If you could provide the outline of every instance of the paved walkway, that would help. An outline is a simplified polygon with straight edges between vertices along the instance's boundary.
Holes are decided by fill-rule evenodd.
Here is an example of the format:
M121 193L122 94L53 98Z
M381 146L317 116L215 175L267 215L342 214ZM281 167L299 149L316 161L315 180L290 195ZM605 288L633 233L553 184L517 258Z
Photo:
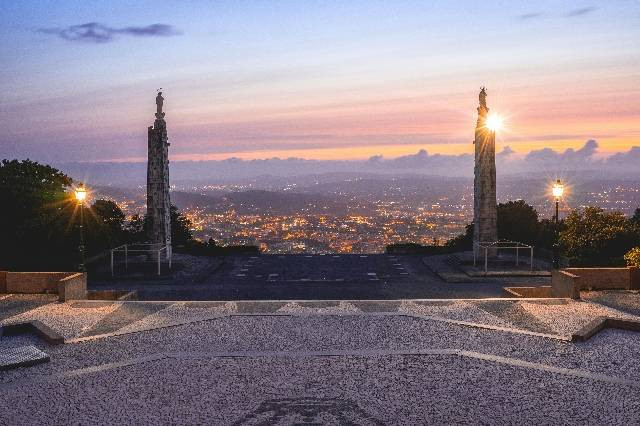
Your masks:
M0 423L45 424L248 424L416 424L435 423L492 424L509 423L628 424L640 422L640 370L636 361L640 340L635 333L608 330L580 345L542 337L484 329L405 316L379 316L368 314L345 316L311 314L290 316L229 316L213 321L206 321L49 347L50 363L0 374Z
M121 278L100 280L93 278L89 284L92 289L110 289L137 290L140 300L285 300L378 299L499 297L503 295L503 286L523 280L512 278L507 279L467 278L461 283L448 283L435 274L423 261L421 256L399 256L383 254L355 255L286 255L228 256L222 261L218 258L210 258L211 266L201 257L181 255L176 262L187 265L172 278L125 280ZM524 281L535 285L548 284L548 279L542 281L531 278Z
M43 349L52 359L46 364L0 372L0 424L184 424L203 423L220 425L299 424L355 424L359 425L456 423L469 424L631 424L640 422L640 367L636 361L640 348L640 333L606 329L585 343L569 343L566 337L598 315L633 318L640 300L633 291L625 298L591 294L592 303L559 299L533 300L466 300L178 302L108 302L84 301L57 303L43 297L11 295L0 300L0 320L5 323L37 318L66 336L67 344L51 347L31 336L0 339L0 350L27 344Z

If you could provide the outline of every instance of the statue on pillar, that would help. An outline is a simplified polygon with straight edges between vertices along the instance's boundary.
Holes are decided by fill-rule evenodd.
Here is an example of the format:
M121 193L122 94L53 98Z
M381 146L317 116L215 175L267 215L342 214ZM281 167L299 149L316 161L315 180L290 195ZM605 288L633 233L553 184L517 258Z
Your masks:
M156 104L157 108L156 117L159 118L163 118L165 114L162 110L163 106L163 103L164 99L161 91L159 91L156 97Z
M483 85L479 94L479 99L480 107L487 108L486 104L486 100L487 92L486 94L486 89Z

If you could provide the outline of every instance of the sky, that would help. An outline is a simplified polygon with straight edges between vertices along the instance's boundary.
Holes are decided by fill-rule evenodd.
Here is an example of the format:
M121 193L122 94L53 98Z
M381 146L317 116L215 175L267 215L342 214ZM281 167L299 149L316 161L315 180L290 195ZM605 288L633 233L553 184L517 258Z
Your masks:
M635 152L640 138L640 1L485 1L247 1L117 1L23 0L4 3L0 17L0 158L28 158L44 162L146 161L146 128L154 123L156 89L163 88L171 161L282 158L295 157L316 160L359 160L419 156L423 149L430 155L458 156L472 153L479 87L487 86L489 109L505 118L505 128L498 133L498 149L525 158L533 151L557 155L579 151L595 140L596 149L588 154L595 158Z

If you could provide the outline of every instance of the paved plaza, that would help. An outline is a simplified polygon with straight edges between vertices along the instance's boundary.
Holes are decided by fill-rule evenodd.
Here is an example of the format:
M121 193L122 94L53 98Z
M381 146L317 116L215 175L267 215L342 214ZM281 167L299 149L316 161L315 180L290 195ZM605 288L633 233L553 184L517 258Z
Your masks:
M504 295L503 286L512 284L549 285L549 277L514 277L468 278L462 282L448 282L440 277L422 256L377 254L295 255L263 255L230 256L223 258L206 258L181 255L176 255L176 269L172 276L156 278L151 273L147 279L128 279L124 276L91 278L89 285L92 289L111 289L136 290L140 300L301 300L368 299L449 298L499 297Z
M357 425L458 423L467 424L632 424L640 421L640 368L636 360L640 349L640 334L619 330L603 330L584 343L570 342L570 335L598 316L635 318L640 299L638 292L627 292L623 302L604 293L592 294L585 302L560 299L328 301L124 302L81 301L58 303L49 295L7 295L0 300L0 320L5 323L38 319L65 336L65 345L50 346L30 335L0 339L0 351L18 345L32 345L51 356L48 363L0 372L0 424L188 424L201 423L226 425L353 424Z

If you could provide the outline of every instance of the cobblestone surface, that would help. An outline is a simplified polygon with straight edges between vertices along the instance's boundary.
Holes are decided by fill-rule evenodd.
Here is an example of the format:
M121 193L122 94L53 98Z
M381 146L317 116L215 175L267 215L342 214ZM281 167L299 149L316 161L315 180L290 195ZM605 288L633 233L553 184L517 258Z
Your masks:
M634 319L640 318L631 314L631 309L617 298L607 306L595 300L585 302L562 299L529 300L525 299L459 300L344 301L250 301L210 302L111 302L87 301L64 303L36 301L26 298L23 307L18 304L19 297L8 299L0 300L0 308L8 300L13 311L20 313L4 319L3 323L39 320L63 335L67 340L80 337L95 336L117 332L124 333L209 319L232 314L338 314L361 315L368 313L388 313L436 317L446 319L555 335L569 336L598 316L605 316Z
M133 423L284 424L422 424L426 423L501 424L632 424L640 422L640 366L636 360L640 349L640 333L606 329L584 343L571 343L556 339L427 319L431 317L525 330L567 334L599 315L628 316L626 312L592 301L586 303L567 300L450 300L211 302L83 302L38 304L29 312L50 325L68 322L67 335L81 337L74 343L50 347L29 334L0 339L0 349L33 344L50 355L50 363L0 372L0 424L129 424ZM29 319L29 313L19 309L16 318ZM13 309L17 309L16 298L11 298Z
M28 424L149 424L289 424L300 423L305 419L323 424L345 424L344 418L356 424L441 424L445 423L482 424L532 424L536 423L591 424L630 424L640 420L640 397L634 387L522 367L452 355L383 355L328 357L209 357L205 354L194 354L183 359L163 359L110 368L102 371L84 371L52 381L21 385L4 392L0 412L0 420L10 422L18 418ZM64 403L50 404L51 400Z

